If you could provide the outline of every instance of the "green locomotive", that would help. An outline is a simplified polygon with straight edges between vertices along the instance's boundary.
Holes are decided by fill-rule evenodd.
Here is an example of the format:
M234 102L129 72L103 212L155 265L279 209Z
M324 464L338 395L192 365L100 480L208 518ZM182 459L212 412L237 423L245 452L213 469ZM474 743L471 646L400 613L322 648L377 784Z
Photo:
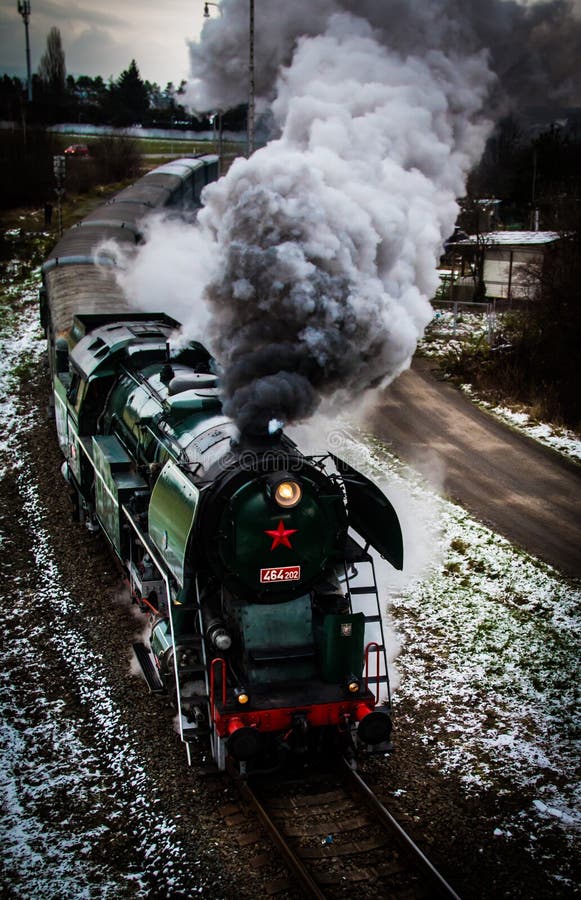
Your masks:
M209 739L216 764L222 769L230 755L242 770L282 764L288 752L318 748L328 740L353 756L358 746L384 748L390 737L389 690L382 620L370 544L397 569L402 567L402 537L396 513L384 495L364 477L333 455L306 457L280 429L269 435L241 435L222 411L216 362L199 342L171 347L179 323L164 314L112 309L109 297L100 310L97 296L74 311L69 327L58 332L54 325L66 296L57 277L68 275L66 259L91 279L91 263L62 252L66 235L45 270L44 316L50 347L57 429L78 517L102 529L125 568L133 598L151 618L151 641L133 646L151 692L168 695L177 706L180 734L188 749L192 741ZM140 198L147 187L147 176L138 183ZM92 221L105 222L107 211Z

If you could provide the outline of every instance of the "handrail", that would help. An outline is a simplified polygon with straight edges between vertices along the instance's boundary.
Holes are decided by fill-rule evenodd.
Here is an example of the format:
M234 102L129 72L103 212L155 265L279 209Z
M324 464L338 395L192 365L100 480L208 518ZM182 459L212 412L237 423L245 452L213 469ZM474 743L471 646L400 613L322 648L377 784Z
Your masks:
M212 720L214 720L215 700L215 671L216 665L221 665L222 685L222 705L226 706L226 663L224 659L220 657L216 657L211 661L210 668L210 709Z
M379 693L380 661L380 645L376 642L372 640L365 648L365 689L368 690L369 676L369 655L372 648L375 648L376 658L376 679L375 702L377 705L379 702Z

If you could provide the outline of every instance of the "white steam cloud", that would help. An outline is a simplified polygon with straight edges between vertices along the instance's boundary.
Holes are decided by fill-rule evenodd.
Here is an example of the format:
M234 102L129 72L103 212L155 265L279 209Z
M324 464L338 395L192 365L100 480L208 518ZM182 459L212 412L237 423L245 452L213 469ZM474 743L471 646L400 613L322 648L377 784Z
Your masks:
M204 300L204 287L215 274L218 245L198 227L185 224L174 217L169 218L162 214L155 214L140 223L144 241L135 252L128 252L124 246L110 240L100 245L97 252L113 258L117 264L116 277L128 299L141 310L153 312L166 312L181 322L190 321L192 328L198 327L198 339L207 333L210 312Z
M487 48L492 69L498 77L499 101L514 102L520 106L559 102L574 105L581 105L581 69L578 62L581 40L581 0L417 0L297 0L283 5L279 0L258 0L255 4L256 87L259 97L272 99L280 65L290 65L297 38L324 33L331 15L337 12L350 12L368 21L383 45L406 56L421 56L428 49L451 50L466 56ZM200 111L226 108L246 102L248 95L248 50L249 0L221 0L221 14L206 22L200 43L191 43L190 50L193 78L189 87L191 104Z
M275 0L257 3L257 90L271 105L276 137L249 159L237 159L226 176L205 190L203 209L195 226L152 225L147 244L123 272L124 287L143 308L164 308L182 321L186 335L206 341L224 368L225 408L242 430L266 431L273 418L286 423L308 418L325 397L353 398L372 385L387 383L407 366L431 314L429 301L437 285L436 267L445 239L451 234L468 173L481 155L490 126L481 113L495 81L493 63L498 48L548 19L546 11L569 10L567 2L526 5L498 0L482 2L395 0L381 4L365 0L300 0L284 5ZM206 24L201 45L191 48L196 77L190 88L190 100L196 107L224 107L246 99L248 55L248 0L224 0L223 15ZM483 49L486 35L494 52Z
M475 122L492 77L484 54L451 60L438 50L407 58L385 49L367 22L346 13L331 16L324 34L299 40L290 66L281 71L272 110L281 135L247 160L237 159L226 177L206 190L200 222L219 246L218 276L207 285L206 294L212 310L211 344L225 367L226 412L244 429L264 429L272 417L291 422L311 415L322 398L339 392L355 395L374 384L386 383L407 367L431 313L428 301L437 286L436 268L445 238L452 232L457 214L456 197L463 194L466 174L482 152L488 126Z

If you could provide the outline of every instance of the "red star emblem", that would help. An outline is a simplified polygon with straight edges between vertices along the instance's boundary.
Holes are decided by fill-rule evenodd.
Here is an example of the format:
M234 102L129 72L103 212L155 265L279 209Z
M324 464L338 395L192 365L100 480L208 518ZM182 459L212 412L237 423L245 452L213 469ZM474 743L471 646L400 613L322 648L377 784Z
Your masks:
M282 518L279 522L276 530L265 530L265 533L273 538L273 541L271 546L271 550L274 550L277 546L282 545L292 549L289 536L297 532L297 529L286 529Z

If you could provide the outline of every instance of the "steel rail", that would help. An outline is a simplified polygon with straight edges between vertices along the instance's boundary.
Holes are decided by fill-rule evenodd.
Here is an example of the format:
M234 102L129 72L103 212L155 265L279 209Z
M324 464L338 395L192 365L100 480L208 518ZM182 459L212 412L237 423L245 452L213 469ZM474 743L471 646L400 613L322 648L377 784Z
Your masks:
M235 776L238 788L242 796L247 800L254 810L270 836L277 845L286 864L292 874L296 879L305 896L309 900L326 900L325 895L321 891L302 861L290 848L287 841L258 798L246 781L239 778L235 772L230 772Z
M435 893L429 896L437 896L451 900L461 900L458 895L375 795L358 773L343 758L342 763L344 779L362 798L383 828L392 836L415 869L433 888ZM285 837L247 781L241 778L234 766L228 766L229 774L234 777L241 796L248 802L280 851L284 862L306 898L317 900L325 900L326 896L321 890L299 856L291 849Z
M342 762L347 778L354 786L385 827L394 835L400 846L414 862L425 876L432 882L439 896L453 900L460 900L459 896L447 882L391 814L378 799L358 773L352 769L348 762L344 758Z

